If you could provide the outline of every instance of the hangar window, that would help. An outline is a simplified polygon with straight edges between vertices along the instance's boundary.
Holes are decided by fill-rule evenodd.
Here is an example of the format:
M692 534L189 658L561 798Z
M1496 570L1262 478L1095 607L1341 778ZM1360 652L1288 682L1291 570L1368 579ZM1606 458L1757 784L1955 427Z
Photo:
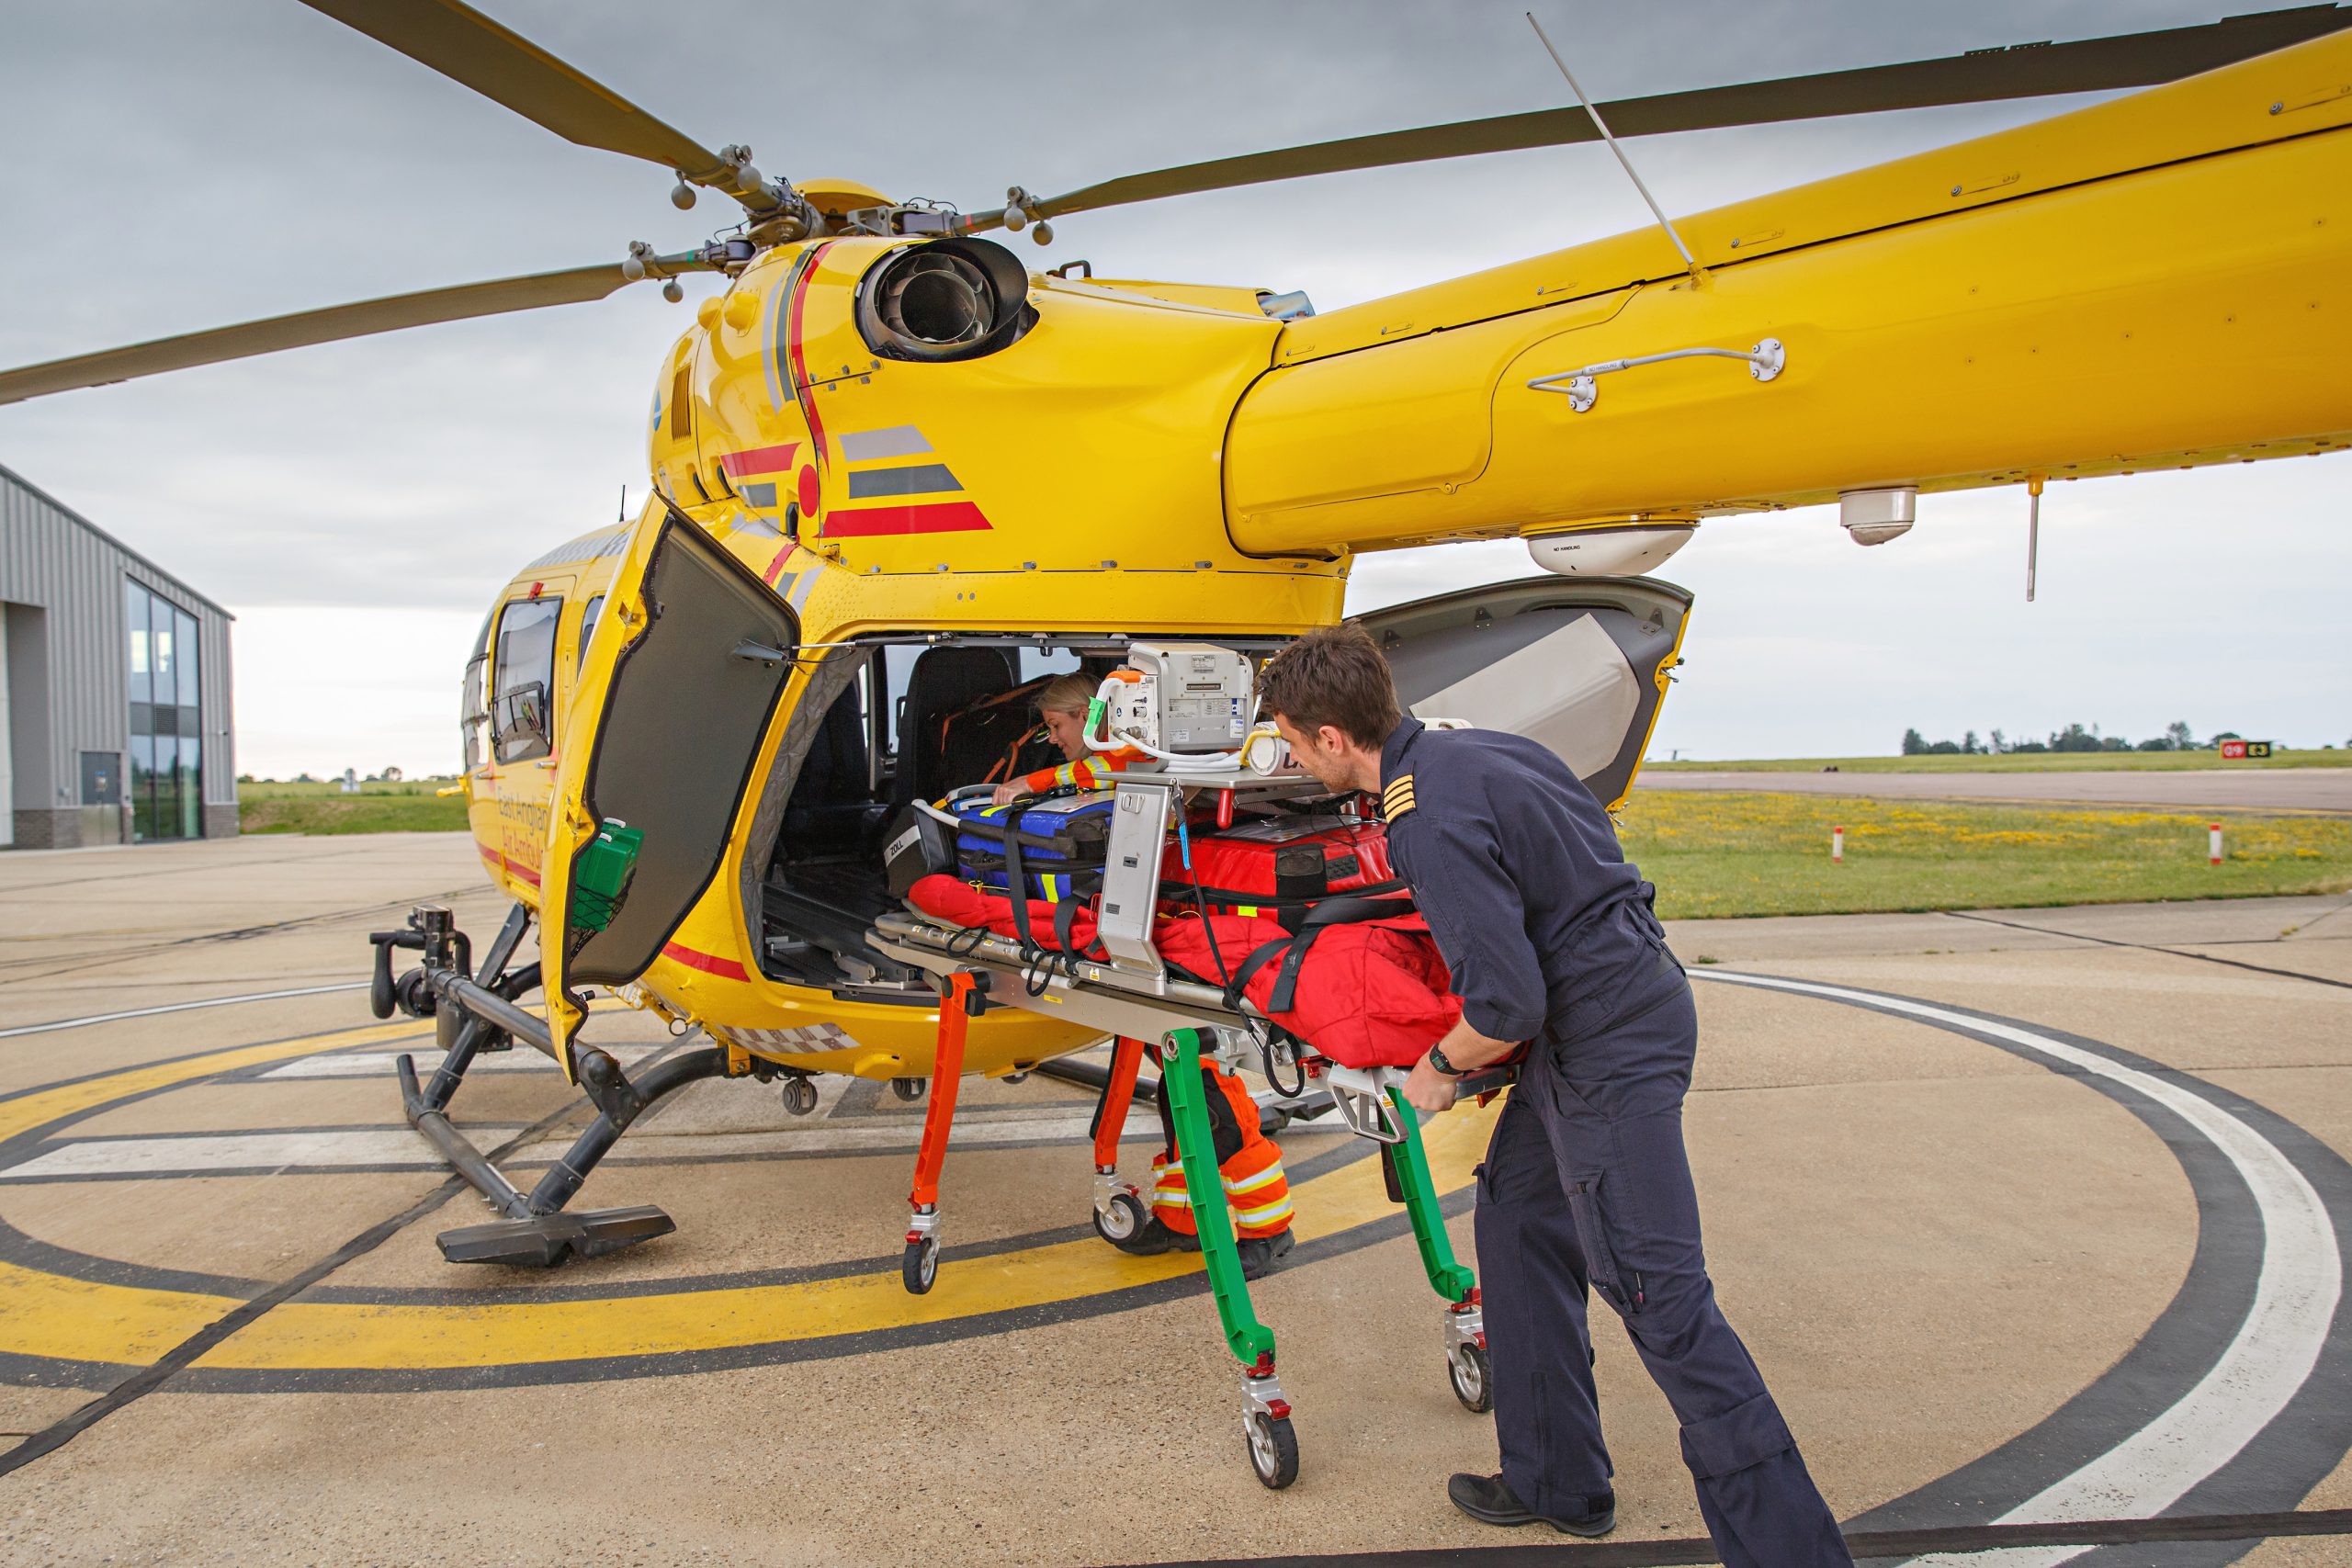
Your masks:
M202 836L202 725L198 631L195 617L133 579L125 579L130 718L130 781L133 839L140 841Z
M552 698L554 683L556 634L563 602L557 597L512 601L500 616L495 663L494 698L491 708L497 760L503 764L548 756L552 750Z

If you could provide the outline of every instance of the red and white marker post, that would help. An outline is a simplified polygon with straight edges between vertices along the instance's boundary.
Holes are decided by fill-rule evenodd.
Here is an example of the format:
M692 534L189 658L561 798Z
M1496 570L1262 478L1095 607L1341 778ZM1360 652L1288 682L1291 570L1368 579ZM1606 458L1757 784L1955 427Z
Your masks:
M2219 867L2222 863L2223 855L2222 824L2216 822L2209 825L2209 864Z
M1844 857L1843 846L1844 831L1842 825L1833 826L1832 836L1832 863L1842 863Z

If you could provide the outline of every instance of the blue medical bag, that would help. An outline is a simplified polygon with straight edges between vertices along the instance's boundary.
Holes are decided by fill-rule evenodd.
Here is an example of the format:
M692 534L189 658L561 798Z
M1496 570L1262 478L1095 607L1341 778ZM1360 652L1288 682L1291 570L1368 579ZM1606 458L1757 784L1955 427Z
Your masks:
M1100 890L1115 793L1107 789L1045 799L1024 799L999 807L983 795L955 802L948 807L962 822L956 845L959 874L985 887L1009 889L1017 868L1028 897L1058 902L1090 897Z

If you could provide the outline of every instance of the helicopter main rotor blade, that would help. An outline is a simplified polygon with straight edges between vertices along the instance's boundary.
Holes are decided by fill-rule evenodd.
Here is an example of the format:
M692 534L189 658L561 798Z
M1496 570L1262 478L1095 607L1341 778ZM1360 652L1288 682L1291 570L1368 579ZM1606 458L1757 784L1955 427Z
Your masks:
M1625 137L2151 85L2192 75L2352 26L2352 6L2312 6L2231 17L2221 22L2061 43L2043 42L1975 51L1955 56L1618 100L1598 106L1614 134ZM1026 211L1034 219L1317 175L1600 140L1590 116L1576 106L1349 138L1194 164L1109 180L1039 202ZM1004 214L1001 209L971 214L967 231L998 227Z
M617 263L423 291L285 315L0 372L0 404L169 371L410 327L603 299L632 281Z
M305 4L505 107L573 143L639 158L675 171L689 182L723 191L757 213L778 206L775 194L740 178L743 166L714 152L459 0L304 0Z

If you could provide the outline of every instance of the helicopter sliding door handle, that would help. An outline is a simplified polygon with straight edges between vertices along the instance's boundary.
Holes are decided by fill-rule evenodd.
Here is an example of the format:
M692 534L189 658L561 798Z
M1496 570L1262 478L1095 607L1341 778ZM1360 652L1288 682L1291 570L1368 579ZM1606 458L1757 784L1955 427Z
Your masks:
M1780 340L1767 337L1749 351L1706 346L1687 348L1598 363L1576 369L1535 378L1525 383L1530 389L1566 394L1575 412L1588 412L1597 400L1596 377L1653 364L1698 357L1718 357L1747 361L1751 375L1758 382L1771 382L1785 367L1785 348Z

